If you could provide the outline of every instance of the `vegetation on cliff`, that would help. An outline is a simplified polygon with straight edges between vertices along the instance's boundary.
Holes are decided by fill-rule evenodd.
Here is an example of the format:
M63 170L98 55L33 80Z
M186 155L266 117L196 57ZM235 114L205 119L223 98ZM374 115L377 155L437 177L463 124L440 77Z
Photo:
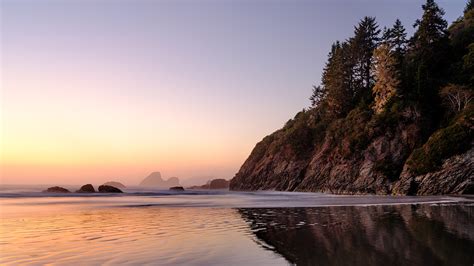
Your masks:
M336 193L418 194L422 191L434 191L417 186L417 177L449 166L442 163L449 158L472 150L474 121L473 111L474 81L474 2L469 0L463 15L449 27L443 18L444 12L433 0L427 0L423 7L423 17L415 22L415 34L409 39L401 22L398 18L392 27L381 30L374 17L364 17L355 28L354 35L343 42L337 41L332 45L322 77L321 84L313 87L313 92L310 98L311 107L299 113L282 128L258 143L247 160L231 182L230 188L238 190L271 189L283 190L326 191ZM455 192L471 191L474 183L471 176L461 173L469 179ZM436 193L454 193L449 190L438 189Z

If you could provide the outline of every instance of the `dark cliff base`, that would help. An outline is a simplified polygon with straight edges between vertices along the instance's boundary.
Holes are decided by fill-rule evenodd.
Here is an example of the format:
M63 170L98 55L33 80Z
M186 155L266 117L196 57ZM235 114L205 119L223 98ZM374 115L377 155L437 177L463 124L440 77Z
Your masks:
M443 126L426 135L426 123L415 107L406 107L392 110L380 115L375 115L361 108L356 108L344 118L328 122L321 119L315 109L301 112L281 129L266 137L258 143L230 184L230 190L268 190L325 192L339 194L372 194L421 195L450 194L474 194L474 154L472 132L474 127L473 110L472 105Z

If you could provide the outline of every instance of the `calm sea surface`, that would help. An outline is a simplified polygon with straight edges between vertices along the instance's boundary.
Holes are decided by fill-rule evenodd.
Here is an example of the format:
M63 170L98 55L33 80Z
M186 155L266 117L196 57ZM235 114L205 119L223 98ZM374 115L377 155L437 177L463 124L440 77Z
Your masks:
M14 265L19 264L100 265L136 264L161 265L421 265L474 265L474 199L462 197L394 197L372 196L338 196L315 193L295 193L265 192L245 193L222 191L189 191L178 193L166 191L147 191L132 189L121 195L77 194L47 194L38 192L46 187L22 186L0 186L0 264Z

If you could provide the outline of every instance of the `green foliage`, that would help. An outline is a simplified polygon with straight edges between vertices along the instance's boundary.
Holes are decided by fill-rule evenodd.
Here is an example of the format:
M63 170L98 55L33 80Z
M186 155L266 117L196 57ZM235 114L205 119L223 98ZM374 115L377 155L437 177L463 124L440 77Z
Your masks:
M451 156L462 153L469 149L472 139L472 121L470 121L474 115L473 107L471 107L461 114L454 123L447 127L437 130L422 147L414 150L407 161L410 171L415 174L420 175L437 170L441 165L443 160Z
M463 62L462 69L466 77L466 80L472 85L474 85L474 43L471 43L468 47L468 51L463 57Z
M278 133L282 140L279 145L288 143L299 156L307 156L325 138L334 149L338 149L338 154L346 158L360 154L376 136L393 132L403 123L417 123L421 132L418 140L413 140L414 144L427 139L425 144L412 152L407 162L411 171L418 174L436 170L444 159L464 151L471 146L472 134L467 117L472 116L471 105L462 110L463 119L458 117L453 121L441 105L440 90L450 83L457 84L463 88L472 88L474 84L474 16L473 1L470 0L462 17L452 24L448 31L443 9L438 6L434 0L427 0L423 7L423 16L413 24L416 30L412 38L408 42L406 31L398 18L393 27L385 30L381 40L379 38L380 31L374 17L364 17L355 28L354 35L345 42L337 42L333 44L322 76L321 86L314 86L311 100L313 109L300 113L286 124ZM404 162L392 162L387 159L376 163L375 169L393 181L398 177ZM374 84L378 84L375 88L375 114L371 108L374 104L372 95ZM376 54L378 61L374 56L374 52L378 47L382 47ZM441 93L444 99L447 93ZM412 151L408 150L404 158ZM440 125L444 127L435 131ZM442 123L443 113L445 118Z
M274 133L265 137L264 138L263 140L256 144L256 145L252 151L251 155L248 157L255 161L259 161L263 158L267 151L269 151L270 146L275 139L275 137L278 133L278 131Z
M327 136L331 137L334 148L339 148L341 152L341 155L347 158L354 154L363 150L367 147L371 140L370 127L368 127L368 122L371 117L371 112L369 108L365 108L357 107L352 110L345 118L339 119L331 123L330 127L328 129Z
M309 155L316 145L321 142L324 138L328 122L320 117L318 114L318 108L307 110L309 111L304 110L300 112L292 119L287 122L284 128L281 129L278 133L280 138L279 142L274 145L277 147L283 147L288 144L290 145L292 151L293 151L297 158L302 158Z
M310 99L312 108L313 107L317 107L326 97L326 90L321 86L313 86L313 90L312 94L309 99Z

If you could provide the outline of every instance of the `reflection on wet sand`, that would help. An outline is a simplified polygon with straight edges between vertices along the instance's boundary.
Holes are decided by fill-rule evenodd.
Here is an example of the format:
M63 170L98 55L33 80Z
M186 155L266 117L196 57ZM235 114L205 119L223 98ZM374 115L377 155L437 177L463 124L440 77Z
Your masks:
M246 220L255 236L261 241L263 246L268 246L291 262L300 265L472 265L474 261L474 207L465 205L434 206L430 205L400 205L398 206L337 207L238 209L241 216Z
M33 215L11 216L0 215L0 265L43 265L47 264L66 265L104 265L141 265L145 264L156 265L286 265L287 261L272 252L261 248L255 244L254 236L250 233L249 229L236 210L228 208L158 208L154 207L118 208L103 208L74 211L70 210L58 212L55 205L51 205L41 213Z

